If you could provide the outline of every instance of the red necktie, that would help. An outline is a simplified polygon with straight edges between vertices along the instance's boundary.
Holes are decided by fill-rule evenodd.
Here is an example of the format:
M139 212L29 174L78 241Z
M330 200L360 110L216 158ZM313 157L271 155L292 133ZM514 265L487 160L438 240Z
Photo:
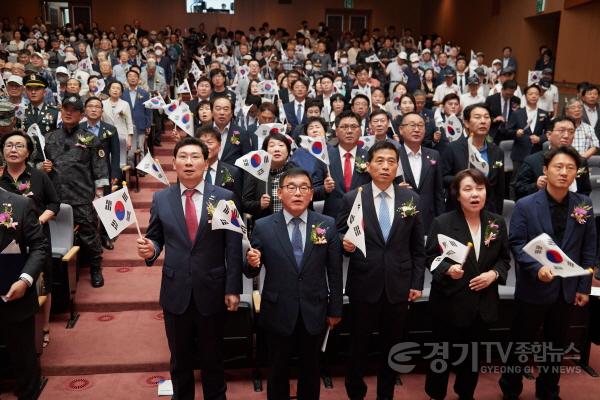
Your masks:
M352 174L351 153L347 152L345 155L344 168L344 181L345 191L348 192L350 191L352 179Z
M188 189L184 191L186 197L185 210L185 218L189 237L192 242L194 242L198 228L198 222L195 205L191 197L196 193L196 189Z

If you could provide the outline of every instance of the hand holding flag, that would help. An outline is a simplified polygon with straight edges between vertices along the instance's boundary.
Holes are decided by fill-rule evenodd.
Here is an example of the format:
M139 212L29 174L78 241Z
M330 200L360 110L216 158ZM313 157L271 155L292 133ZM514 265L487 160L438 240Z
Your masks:
M542 233L524 246L523 251L543 266L550 268L552 275L565 278L570 277L583 276L593 273L593 268L585 269L573 262L552 239L548 234Z
M35 123L31 125L27 131L27 135L31 137L34 141L35 144L36 140L39 144L45 161L46 160L47 160L45 153L45 137L43 136L39 127L36 123Z
M479 151L473 144L472 137L469 137L468 142L468 158L471 165L472 165L486 176L489 174L489 164L484 160Z
M251 249L250 243L247 234L247 229L239 212L236 207L234 202L230 200L229 201L222 199L216 205L212 218L212 230L224 229L234 231L242 234L244 244Z
M449 258L458 264L463 265L468 255L470 250L473 246L471 242L466 245L464 245L458 241L442 234L438 234L438 242L442 250L442 254L434 259L431 265L430 271L433 272L441 263L445 258Z

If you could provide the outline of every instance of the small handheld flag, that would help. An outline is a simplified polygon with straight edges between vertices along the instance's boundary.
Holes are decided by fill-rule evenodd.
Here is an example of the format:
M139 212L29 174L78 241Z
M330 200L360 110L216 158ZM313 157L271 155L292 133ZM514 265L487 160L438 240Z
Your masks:
M442 250L442 254L433 260L431 266L430 271L434 271L446 257L459 264L463 265L472 247L472 242L465 245L460 242L459 241L442 234L438 234L438 242Z
M249 173L253 176L267 183L271 164L271 157L265 150L257 150L249 153L237 159L234 165Z
M348 230L343 238L349 241L355 245L363 254L366 258L366 248L362 201L362 188L359 186L356 198L355 199L349 216L347 220Z
M312 155L320 161L329 166L329 161L327 145L326 141L324 137L315 137L315 138L304 135L301 135L300 138L301 139L300 146L308 151Z
M553 275L563 277L563 278L588 275L594 271L590 269L585 269L573 262L552 239L548 234L542 233L524 246L523 251L544 266L548 266L551 270Z
M110 239L115 237L133 223L137 224L136 214L131 201L127 186L125 184L123 188L106 196L97 199L93 201L93 205ZM141 237L141 233L138 225L137 227L139 236Z
M31 137L33 140L38 142L40 146L44 160L46 160L45 149L45 139L41 132L39 126L35 123L29 127L27 131L27 135Z
M151 154L149 151L142 159L136 167L136 169L147 173L163 183L168 186L169 182L167 177L163 170L161 165L158 161L153 159Z
M380 60L376 54L374 54L370 56L365 58L365 62L368 63L376 63L380 62Z
M189 73L193 75L194 77L194 81L196 82L200 79L202 75L202 71L199 68L195 61L192 61L192 62Z
M249 248L250 246L247 234L247 229L240 214L233 201L229 201L222 199L216 205L212 218L212 230L225 229L240 233L242 234L244 243L245 242Z
M181 94L186 93L191 94L191 90L188 82L187 79L184 79L183 83L177 87L177 91L176 92L177 94Z
M447 137L450 142L460 139L463 135L463 127L459 119L456 115L453 114L446 118L443 126Z
M150 109L154 109L159 110L163 109L166 105L166 104L162 96L163 95L158 94L158 95L151 98L143 103L144 107Z
M528 73L528 86L534 84L538 83L540 81L542 73L542 71L536 70L529 70Z
M489 164L484 160L479 151L472 143L472 137L469 137L468 142L468 151L469 163L481 172L487 176L489 173Z
M358 140L357 147L366 151L368 151L376 142L376 137L373 135L368 135L366 136L360 136Z
M186 111L181 107L177 107L173 112L168 115L168 118L172 120L179 128L186 132L189 136L193 136L194 132L194 126L193 115L190 111Z
M274 95L278 94L278 86L276 81L274 80L265 80L258 83L258 88L260 96L261 95Z

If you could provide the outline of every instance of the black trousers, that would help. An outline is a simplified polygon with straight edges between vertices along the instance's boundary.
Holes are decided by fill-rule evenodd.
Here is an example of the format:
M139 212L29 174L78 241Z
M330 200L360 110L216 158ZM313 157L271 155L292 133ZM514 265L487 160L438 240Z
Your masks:
M77 235L79 239L79 243L87 253L89 257L91 269L97 269L101 267L102 259L102 250L99 233L98 232L98 220L96 212L91 203L90 204L80 205L72 205L73 210L74 224L77 228Z
M536 380L535 397L543 400L559 398L560 366L562 362L562 354L557 355L555 349L565 349L567 345L569 327L574 305L566 303L561 295L555 303L542 305L532 304L521 301L515 301L516 314L511 328L510 341L513 345L513 350L516 342L524 342L529 343L538 342L538 334L541 327L543 327L543 334L542 341L552 344L552 355L546 355L544 361L537 363L541 370ZM513 367L512 371L503 374L499 382L502 391L507 398L517 398L523 390L522 377L522 372L525 365L515 352L511 351L508 358L507 367ZM520 368L519 372L514 372L514 367ZM529 355L529 360L534 355Z
M397 374L388 364L388 357L390 349L395 345L403 341L404 325L408 312L408 301L395 304L390 304L384 292L379 302L373 304L351 301L349 308L349 318L350 330L349 349L350 357L345 380L345 385L348 396L352 399L363 399L367 392L367 386L363 379L368 363L368 352L370 336L373 331L379 332L378 340L381 352L378 365L377 384L377 397L393 399L394 387Z
M22 321L17 322L9 321L0 321L0 335L7 346L7 350L11 361L12 370L16 379L16 384L15 393L19 400L30 400L35 399L39 391L41 374L39 362L36 352L35 343L35 315L31 316Z
M445 399L447 392L447 388L450 371L453 367L456 377L454 390L460 399L472 399L478 382L480 358L482 354L479 343L484 340L488 327L479 317L468 326L458 327L447 321L432 318L434 340L442 346L447 346L449 350L449 358L441 357L435 358L445 361L446 368L441 368L434 370L431 366L441 367L439 363L431 364L426 376L425 391L432 399Z
M226 385L224 376L223 355L223 340L225 316L225 311L208 317L200 315L192 299L186 311L180 315L170 313L164 309L164 319L169 348L171 353L170 370L174 391L174 395L177 400L194 400L195 393L194 370L195 361L199 358L201 363L201 377L204 400L226 400Z
M299 357L297 400L318 400L320 395L320 385L319 354L322 335L311 335L306 329L300 315L293 332L290 336L284 336L271 332L266 332L267 348L269 359L269 367L267 393L267 398L271 400L290 399L289 381L289 368L290 358L296 351Z

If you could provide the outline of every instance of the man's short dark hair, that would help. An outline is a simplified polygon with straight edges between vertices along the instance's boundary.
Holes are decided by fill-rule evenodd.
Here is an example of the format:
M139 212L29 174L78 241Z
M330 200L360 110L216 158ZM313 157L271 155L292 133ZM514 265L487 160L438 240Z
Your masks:
M221 143L221 136L220 134L214 126L210 125L204 125L206 126L202 126L196 130L196 137L199 138L204 135L209 135L214 137L214 139Z
M457 100L460 104L460 98L456 93L452 92L445 95L442 100L442 105L445 105L448 101L453 100Z
M298 176L303 176L307 177L312 187L312 180L310 174L305 170L301 168L294 167L288 169L280 176L279 183L279 187L282 187L284 182L288 177L290 178Z
M384 115L389 121L389 116L387 113L387 112L382 109L377 109L370 114L369 119L370 120L374 117L380 115Z
M294 81L292 84L291 89L293 90L296 84L298 83L302 83L305 87L307 90L309 87L309 83L305 78L301 77L297 78L299 79L294 80Z
M463 117L465 121L470 121L470 118L472 113L474 109L479 108L485 109L488 113L489 115L490 111L490 110L488 106L484 103L477 103L467 106L463 111Z
M560 154L564 154L571 157L575 162L578 169L580 168L582 161L581 157L576 149L571 146L560 146L562 147L552 148L544 154L544 166L547 167L550 163L554 157Z
M488 181L485 175L479 170L474 168L471 168L460 171L456 174L451 182L450 187L450 192L451 198L457 200L460 192L460 185L463 180L469 177L478 185L485 185L487 191L488 185Z
M103 104L101 99L95 96L94 96L87 98L84 104L84 107L87 107L88 103L92 101L96 101L100 102L101 108L103 108Z
M547 132L549 132L553 131L557 123L567 121L572 123L574 127L576 126L576 122L573 118L569 116L562 115L556 117L549 121L547 128Z
M581 92L581 96L585 96L588 92L595 90L596 92L600 94L600 90L597 85L590 84L585 87L582 88Z
M140 74L136 69L135 69L132 68L127 71L126 76L127 76L131 73L135 73L138 78L139 78Z
M232 100L227 96L217 96L210 100L211 108L211 110L214 110L214 106L216 101L219 100L224 99L228 101L230 105L232 113L233 113L234 109L234 104Z
M527 94L530 89L537 89L539 94L541 94L541 89L539 85L534 83L524 88L523 93L523 94Z
M198 86L198 84L202 82L206 82L210 84L212 89L212 83L210 79L206 76L204 75L199 78L200 79L196 82L196 86Z
M505 81L502 86L502 90L504 90L511 89L516 90L518 86L516 81L511 79L506 81Z
M307 110L312 107L318 107L320 111L322 110L323 106L322 102L319 100L315 98L308 98L307 100L306 98L305 109Z
M382 141L377 142L369 149L368 153L367 162L371 162L374 157L374 156L377 151L389 149L389 150L393 150L396 156L396 161L400 160L399 159L399 154L398 150L394 144L386 140Z
M214 69L212 70L211 70L209 75L211 80L212 80L213 77L217 75L221 75L224 79L226 79L226 75L224 71L220 69Z
M206 161L208 158L208 150L207 146L198 139L193 137L186 136L186 137L179 141L175 146L173 152L173 157L176 158L179 150L182 147L190 145L193 146L197 146L201 148L201 151L204 158Z
M422 115L414 111L410 112L403 114L401 118L400 125L401 127L404 123L404 121L407 117L411 115L415 115L422 119L424 122L424 119Z
M370 102L369 98L365 94L359 93L358 92L351 100L351 106L354 106L356 99L363 99L367 102L367 106L370 106Z
M343 111L336 117L335 122L335 126L338 127L342 119L347 118L354 118L357 122L360 125L362 121L361 117L356 113L350 110L346 110L344 111Z
M278 114L278 110L276 106L273 103L269 102L263 102L258 108L258 112L259 114L265 111L269 111L275 116L279 115Z
M358 64L355 68L355 74L357 74L364 71L369 72L369 67L365 64Z

